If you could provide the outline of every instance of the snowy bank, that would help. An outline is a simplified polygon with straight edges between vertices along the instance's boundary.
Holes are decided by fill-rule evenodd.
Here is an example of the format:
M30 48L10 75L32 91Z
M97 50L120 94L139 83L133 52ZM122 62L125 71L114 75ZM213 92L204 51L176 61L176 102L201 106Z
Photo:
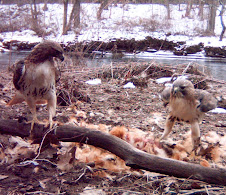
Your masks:
M5 41L17 40L23 42L30 42L28 43L40 42L43 38L57 41L65 44L69 42L98 41L108 42L109 40L118 39L129 39L142 40L149 36L159 39L178 42L186 42L186 45L195 45L201 42L206 46L215 46L219 47L226 46L225 38L221 41L219 41L219 36L222 28L220 22L219 11L217 11L215 33L217 37L208 37L204 36L207 23L207 19L201 20L198 15L198 8L191 9L190 17L185 17L186 5L180 5L180 10L178 5L170 5L171 15L171 19L167 19L167 11L165 5L153 4L128 4L124 5L120 4L110 6L108 10L104 10L102 14L102 20L97 20L96 14L100 4L84 3L81 6L81 25L80 29L73 29L66 35L62 35L63 17L63 4L48 4L48 10L43 12L42 8L45 4L38 4L38 8L42 15L39 16L46 30L50 34L42 38L36 35L33 31L25 29L14 32L2 32L0 38ZM0 11L5 13L12 20L21 19L23 13L17 17L18 13L18 9L17 5L0 5ZM31 5L25 5L19 10L28 9ZM204 14L207 14L208 7L204 6ZM72 7L70 3L68 13L68 18Z

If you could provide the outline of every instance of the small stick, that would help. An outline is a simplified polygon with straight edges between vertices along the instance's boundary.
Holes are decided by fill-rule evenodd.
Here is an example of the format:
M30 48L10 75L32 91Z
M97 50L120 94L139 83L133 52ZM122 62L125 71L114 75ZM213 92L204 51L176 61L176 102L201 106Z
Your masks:
M193 62L190 62L186 67L182 73L182 75L184 75L190 66L191 64L192 66Z
M112 64L113 65L111 61L110 67L111 66L111 70L112 80L114 78L113 73L113 68Z

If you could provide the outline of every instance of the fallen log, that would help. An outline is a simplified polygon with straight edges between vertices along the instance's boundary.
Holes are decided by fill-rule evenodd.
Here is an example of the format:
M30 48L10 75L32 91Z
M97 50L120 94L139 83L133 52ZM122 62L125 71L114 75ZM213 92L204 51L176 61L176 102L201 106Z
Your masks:
M72 125L63 125L59 126L52 132L56 138L60 141L67 142L76 142L89 144L98 147L105 149L116 155L125 161L127 166L138 169L142 169L150 171L177 177L180 178L186 178L198 180L213 184L226 185L226 169L222 168L212 168L204 167L199 165L176 160L155 156L142 151L135 148L128 143L124 141L119 138L103 132L89 129ZM20 123L14 120L0 120L0 133L4 134L8 134L15 135L23 137L28 137L30 130L30 124ZM35 125L33 131L33 135L34 139L38 139L42 138L46 130L43 125Z

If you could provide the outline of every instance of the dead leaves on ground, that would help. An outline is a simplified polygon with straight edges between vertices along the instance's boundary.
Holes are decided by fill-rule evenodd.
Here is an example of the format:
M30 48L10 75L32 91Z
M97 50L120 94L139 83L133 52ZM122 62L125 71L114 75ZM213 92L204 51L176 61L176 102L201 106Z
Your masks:
M222 136L213 131L209 132L205 135L201 137L202 146L198 154L195 155L192 149L192 145L190 135L190 131L183 135L183 139L174 142L171 138L164 142L160 142L150 130L145 132L139 129L122 126L114 126L102 124L95 125L86 123L84 119L88 116L86 112L76 110L69 118L68 124L69 122L77 126L93 129L106 132L118 137L129 143L133 146L141 150L161 157L172 158L178 160L197 163L207 167L225 167L226 151L226 135ZM93 167L98 168L102 168L112 172L117 172L121 173L124 172L128 173L132 170L124 164L123 160L107 151L85 144L61 142L60 145L50 145L55 150L50 150L43 157L50 161L55 154L56 157L53 163L55 163L58 169L64 171L68 171L72 169L76 163L81 162L88 164L93 164ZM1 136L0 158L1 164L7 164L20 163L28 160L35 161L40 158L36 156L38 153L40 145L38 144L33 144L28 140L23 139L19 137L9 136L5 136ZM161 122L161 113L155 113L156 117L153 117L153 120L158 126ZM103 171L98 175L105 177Z

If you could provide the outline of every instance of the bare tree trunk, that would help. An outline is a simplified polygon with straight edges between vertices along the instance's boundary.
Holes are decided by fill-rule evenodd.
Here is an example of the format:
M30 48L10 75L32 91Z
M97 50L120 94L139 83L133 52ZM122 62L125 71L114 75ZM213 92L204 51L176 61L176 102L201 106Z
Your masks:
M48 1L49 0L45 0L44 2L43 11L47 11L48 9L47 5Z
M32 30L36 32L40 37L41 33L41 32L39 28L38 21L38 15L37 11L36 0L30 0L31 11L32 23Z
M37 22L37 13L36 0L31 0L30 6L31 4L31 10L32 18L34 22Z
M81 0L75 0L74 6L75 6L74 22L74 27L77 28L79 27L80 23L80 12Z
M192 8L193 2L193 0L189 0L188 4L187 5L185 16L185 17L189 17L190 16L190 12Z
M222 41L223 39L226 28L223 20L223 16L225 9L225 7L223 1L219 0L221 1L219 1L222 7L220 13L220 17L222 28L222 30L219 41Z
M61 34L66 35L67 33L66 29L67 23L67 18L68 4L68 0L63 0L64 7L63 20L63 33Z
M167 9L167 18L170 19L171 18L170 15L170 11L169 0L165 0L165 4Z
M200 19L203 20L204 20L203 10L204 6L204 1L203 0L199 0L199 9L198 16L200 16Z
M72 23L73 19L74 20L74 24L75 26L73 27L78 27L80 24L80 7L81 1L79 0L73 0L74 3L73 6L69 19L69 20L64 29L63 34L67 34L67 31L71 29ZM65 18L65 15L64 16Z
M207 32L208 32L213 35L214 34L215 26L216 10L216 0L209 0L208 3L209 3L209 7L210 13L208 22L207 27Z
M108 9L108 5L109 1L108 3L109 0L102 0L101 3L101 4L98 10L97 15L97 19L100 20L101 19L101 15L103 11L103 10Z

